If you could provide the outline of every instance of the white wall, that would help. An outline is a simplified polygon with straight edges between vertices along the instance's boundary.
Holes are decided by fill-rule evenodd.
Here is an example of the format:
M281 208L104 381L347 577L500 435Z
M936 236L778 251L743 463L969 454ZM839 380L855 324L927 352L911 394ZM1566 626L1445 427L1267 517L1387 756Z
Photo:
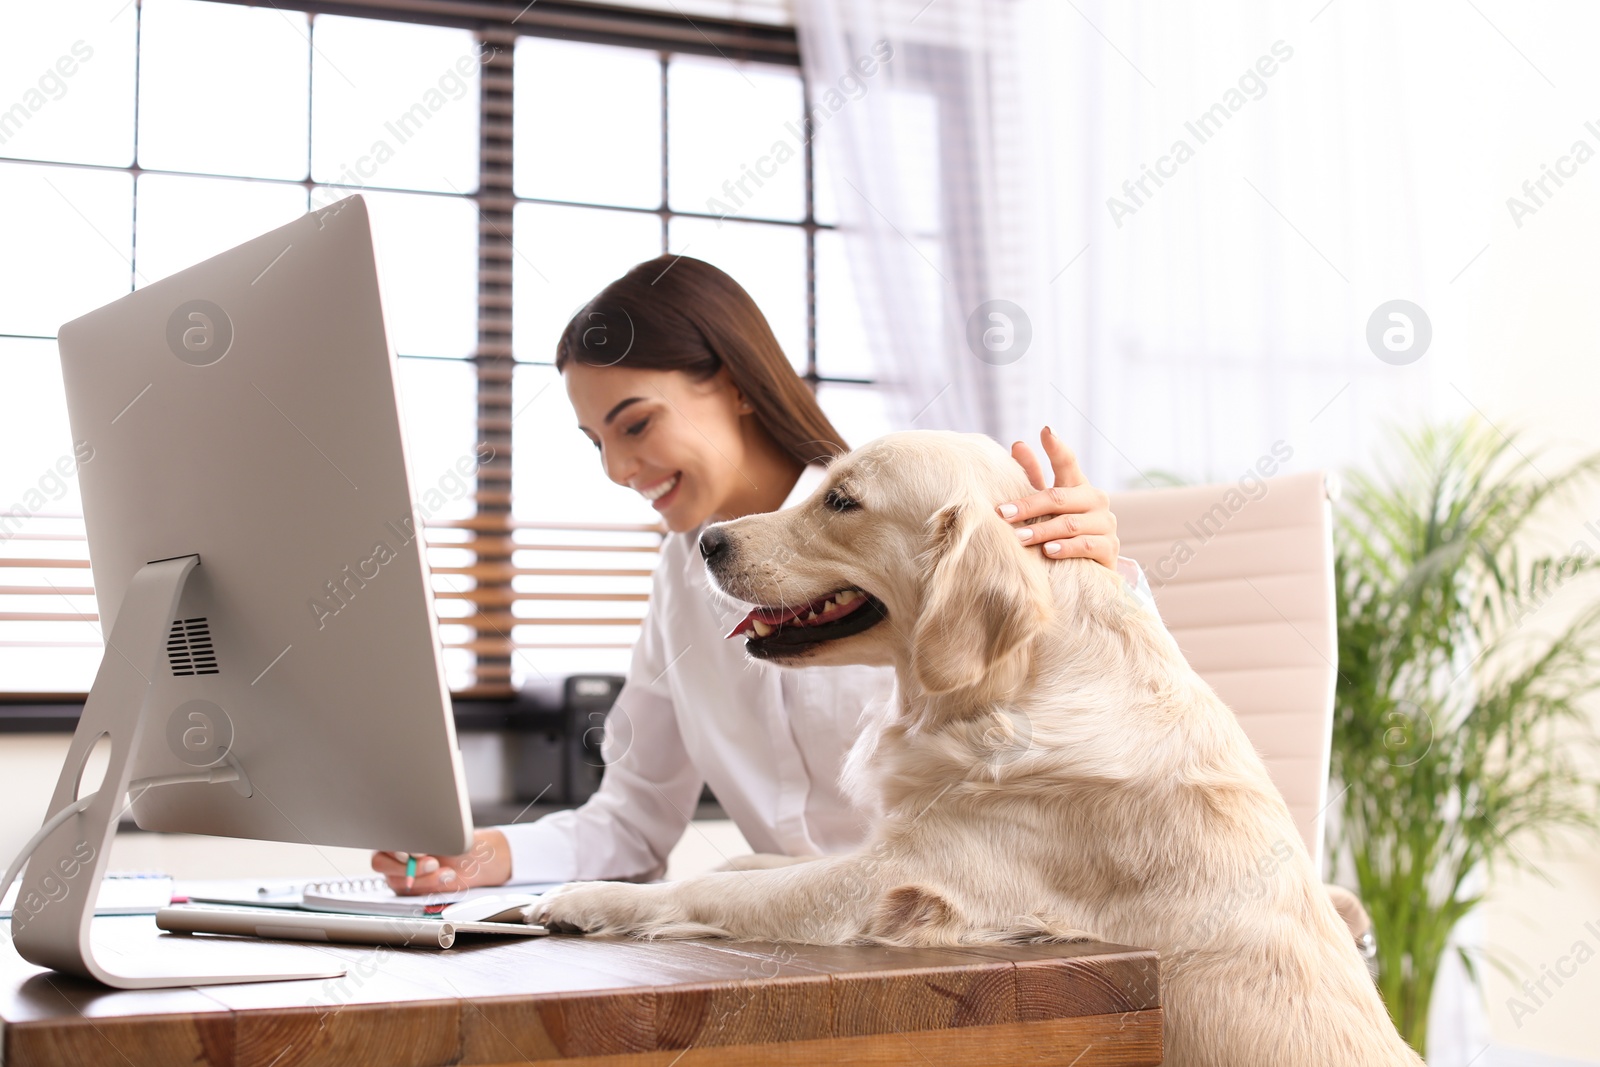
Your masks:
M1491 247L1470 275L1471 312L1460 359L1467 378L1462 389L1504 428L1519 423L1552 447L1551 458L1535 460L1546 473L1579 453L1600 450L1600 201L1599 156L1580 169L1537 213L1515 228L1503 203L1493 205L1493 229L1485 235ZM1591 836L1550 851L1525 844L1529 858L1543 866L1553 885L1527 874L1504 873L1493 880L1486 916L1487 946L1506 953L1518 982L1491 970L1486 986L1495 1043L1586 1061L1600 1061L1600 843ZM1600 153L1600 136L1583 129L1583 118L1600 119L1600 106L1583 110L1575 101L1527 112L1501 134L1501 183L1508 197L1581 138ZM1600 488L1590 487L1546 530L1552 546L1568 550L1580 540L1600 554ZM1567 590L1528 621L1529 626L1547 626L1570 616L1579 603L1591 603L1600 593L1593 584ZM1560 985L1548 979L1538 1004L1519 987L1521 978L1541 979L1545 965L1575 972ZM1578 966L1574 950L1581 940L1593 958ZM1594 701L1591 718L1600 730L1600 701ZM1515 995L1533 1014L1508 1003Z

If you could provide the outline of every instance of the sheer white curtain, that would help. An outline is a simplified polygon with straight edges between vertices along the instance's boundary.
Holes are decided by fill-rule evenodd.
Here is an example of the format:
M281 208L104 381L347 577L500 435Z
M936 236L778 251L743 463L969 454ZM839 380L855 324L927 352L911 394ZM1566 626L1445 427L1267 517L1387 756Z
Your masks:
M898 427L978 429L1004 439L1035 427L1046 411L1034 395L1045 367L1058 374L1055 361L1038 358L1048 349L1057 349L1055 310L1047 296L1051 276L1059 266L1053 212L1066 204L1052 193L1047 170L1050 145L1040 136L1029 71L1016 63L1026 29L1025 8L1007 0L837 2L800 0L796 12L819 152L819 181L828 181L846 243L876 374L887 383L890 417Z
M1419 59L1410 49L1437 5L1399 12L1364 0L1302 5L1126 4L1021 0L795 0L823 180L831 185L878 374L886 380L895 425L979 430L1009 441L1048 423L1077 444L1092 478L1110 487L1139 485L1160 469L1195 479L1233 479L1265 454L1293 452L1288 469L1342 465L1365 455L1387 421L1414 422L1449 388L1438 372L1461 296L1451 283L1485 242L1460 216L1484 181L1462 169L1460 148L1490 101L1473 99L1472 52ZM1380 361L1367 344L1368 319L1380 305L1401 298L1423 307L1433 326L1432 354L1403 367ZM1442 81L1462 95L1447 113L1434 100Z

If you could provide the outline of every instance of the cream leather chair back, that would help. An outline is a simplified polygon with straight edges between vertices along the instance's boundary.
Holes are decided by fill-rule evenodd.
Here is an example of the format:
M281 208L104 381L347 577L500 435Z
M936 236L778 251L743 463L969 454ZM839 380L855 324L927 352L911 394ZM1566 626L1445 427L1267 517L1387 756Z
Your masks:
M1232 708L1283 795L1313 859L1321 871L1337 651L1330 496L1323 472L1311 472L1245 483L1122 492L1111 495L1123 552L1144 568L1163 619L1192 666Z

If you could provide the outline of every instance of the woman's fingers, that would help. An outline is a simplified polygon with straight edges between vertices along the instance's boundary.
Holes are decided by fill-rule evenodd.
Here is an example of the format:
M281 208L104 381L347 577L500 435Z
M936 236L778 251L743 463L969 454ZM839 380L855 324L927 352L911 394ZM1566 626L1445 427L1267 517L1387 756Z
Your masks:
M1015 523L1040 516L1080 515L1091 513L1103 513L1109 516L1109 498L1103 491L1086 484L1072 487L1052 487L1019 499L999 505L1001 515L1009 521Z
M1080 488L1093 490L1082 471L1074 451L1049 428L1045 427L1041 433L1041 443L1051 463L1051 476L1047 477L1041 464L1028 445L1021 441L1014 442L1011 451L1013 458L1023 469L1032 485L1041 492L1030 497L1001 503L998 507L1000 514L1009 521L1016 522L1042 514L1105 509L1105 494L1093 491L1099 495L1060 495L1059 490Z
M1047 556L1058 559L1079 558L1092 559L1114 570L1119 550L1119 544L1116 538L1103 535L1084 535L1068 539L1046 541L1042 547Z
M1039 490L1045 489L1049 484L1044 475L1043 469L1038 459L1026 443L1019 440L1013 444L1011 451L1012 456L1023 469L1033 487Z
M390 888L396 893L402 895L415 895L445 892L462 888L459 872L449 867L443 867L435 870L426 875L420 874L414 878L411 886L407 887L403 872L399 875L386 874L385 879Z
M405 864L401 864L397 873L385 872L385 879L392 890L401 895L411 895L442 892L461 887L461 876L459 871L446 864L442 864L437 857L418 855L417 875L408 880Z
M385 875L397 873L403 875L406 861L400 857L406 854L383 851L378 851L373 853L371 864L373 870Z
M1088 483L1072 448L1047 426L1041 432L1040 441L1051 464L1051 474L1047 477L1041 462L1026 443L1019 440L1012 445L1011 453L1016 462L1021 466L1035 489L1043 490L1053 485L1057 487L1072 487Z
M373 869L385 874L398 873L403 876L406 872L411 858L416 860L416 873L420 875L438 870L442 864L440 859L431 855L388 852L375 852L372 863Z
M1021 543L1035 545L1058 539L1077 539L1089 535L1114 535L1116 527L1115 520L1109 511L1093 511L1079 514L1061 514L1030 525L1013 527Z
M503 834L491 828L476 831L473 846L466 854L446 857L416 854L417 864L414 876L407 885L407 860L412 855L404 852L374 852L372 860L372 868L384 876L388 884L396 893L409 895L446 892L482 885L499 885L509 880L511 873L510 847Z
M1055 477L1054 485L1060 487L1071 487L1083 485L1087 483L1074 451L1047 426L1041 431L1041 442L1051 462ZM1037 480L1034 485L1039 488L1044 488Z
M371 864L373 869L387 878L397 877L403 882L406 876L408 861L412 853L379 851L374 853ZM421 854L414 854L417 861L416 871L419 881L421 876L439 871L441 867L441 861L437 857Z
M1047 481L1041 463L1025 443L1018 441L1012 447L1012 455L1038 492L996 506L1000 515L1012 524L1021 543L1042 548L1050 558L1092 558L1114 569L1120 548L1114 516L1110 510L1108 494L1087 482L1073 449L1047 426L1041 431L1040 442L1051 464L1051 481Z

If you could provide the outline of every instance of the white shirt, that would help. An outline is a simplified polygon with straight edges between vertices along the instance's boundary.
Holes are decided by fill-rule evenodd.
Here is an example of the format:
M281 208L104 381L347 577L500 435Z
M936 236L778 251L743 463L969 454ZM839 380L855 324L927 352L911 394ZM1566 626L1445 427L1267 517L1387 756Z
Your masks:
M705 783L755 851L804 856L846 852L862 844L868 820L840 788L840 771L869 708L895 698L895 674L889 666L826 666L784 669L745 656L743 640L724 637L745 615L713 594L697 546L700 530L666 536L627 677L607 720L602 752L607 766L599 789L584 805L527 823L499 827L509 841L513 882L646 879L661 877L669 853L688 826ZM783 506L804 500L824 477L825 466L806 466ZM1153 610L1153 599L1136 564L1121 559L1118 566Z

